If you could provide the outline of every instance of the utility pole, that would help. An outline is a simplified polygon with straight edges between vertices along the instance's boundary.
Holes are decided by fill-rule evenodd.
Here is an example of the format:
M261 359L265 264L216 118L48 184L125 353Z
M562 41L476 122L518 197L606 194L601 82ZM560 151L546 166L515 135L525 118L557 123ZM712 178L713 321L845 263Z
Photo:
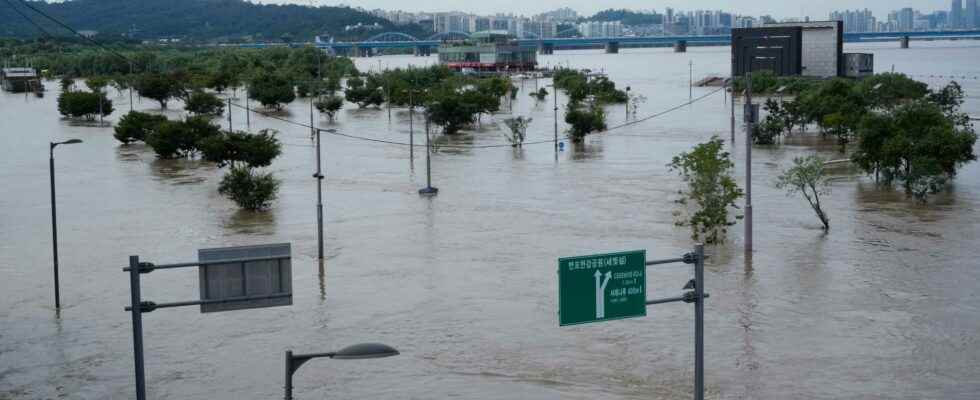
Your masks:
M228 118L228 124L229 124L228 128L228 132L231 133L233 132L232 119L232 105L231 98L227 98Z
M135 83L133 80L135 79L134 74L134 68L131 60L129 64L130 68L130 75L129 77L130 81L128 84L129 88L129 92L130 112L134 111L133 96L133 86Z
M730 123L730 127L731 141L734 145L735 139L735 101L736 97L735 90L735 78L733 73L729 84L729 88L731 91L731 104L730 108L731 110Z
M410 119L409 117L410 131L410 147L409 145L410 153L410 168L414 169L414 93L415 89L409 89L409 111Z
M320 129L314 129L316 142L316 172L313 177L317 180L317 203L316 207L317 215L317 230L318 252L318 260L322 262L324 259L323 232L323 216L322 193L322 184L324 177L321 168L321 164Z
M431 182L431 151L432 153L430 134L430 120L428 110L426 113L426 180L427 184L425 188L419 190L419 195L433 196L438 194L438 188L432 187Z
M558 94L558 89L556 85L552 85L553 89L554 111L554 146L555 160L558 161L559 144L558 139L558 104L557 100Z
M746 79L747 84L746 97L746 172L746 194L745 217L745 251L750 254L753 250L753 217L751 172L752 170L752 133L754 128L755 116L755 112L751 97L752 87L751 72L746 72Z
M630 95L631 87L627 86L625 90L627 95L627 99L625 108L626 112L626 116L625 120L628 121L629 119L629 104L631 99Z
M250 111L251 113L249 102L249 97L248 90L247 85L244 91L246 105L245 106L246 123L247 129L250 133Z
M690 61L689 62L689 101L693 101L693 60L692 60Z

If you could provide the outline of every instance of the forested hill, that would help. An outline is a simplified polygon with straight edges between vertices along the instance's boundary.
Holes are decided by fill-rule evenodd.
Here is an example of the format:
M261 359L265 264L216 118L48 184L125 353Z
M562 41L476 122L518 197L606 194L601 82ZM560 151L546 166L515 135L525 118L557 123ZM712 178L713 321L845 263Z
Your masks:
M345 7L315 7L295 5L273 5L255 4L240 0L72 0L60 2L29 1L31 5L76 29L98 31L101 36L118 36L124 33L137 40L148 40L162 38L181 38L187 40L217 41L256 40L269 41L287 39L300 41L311 40L315 35L333 36L338 39L365 38L386 31L399 31L426 38L429 29L417 25L395 26L389 21L359 10ZM40 30L16 12L26 15L54 36L68 36L69 32L32 11L19 0L0 2L0 37L25 38L43 36ZM360 24L371 27L346 31L345 26L354 26ZM376 22L381 28L373 27Z
M584 19L590 21L621 21L623 25L630 26L658 24L663 23L663 15L654 13L648 13L632 11L624 9L609 9L598 12L592 16Z

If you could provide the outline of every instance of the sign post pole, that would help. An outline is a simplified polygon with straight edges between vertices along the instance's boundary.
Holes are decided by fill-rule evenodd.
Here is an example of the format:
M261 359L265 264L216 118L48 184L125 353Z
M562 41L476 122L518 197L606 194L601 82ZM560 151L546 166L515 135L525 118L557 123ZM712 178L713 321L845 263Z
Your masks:
M704 290L704 246L698 243L692 251L679 258L646 261L645 250L575 257L560 258L558 264L559 326L566 326L646 316L646 306L678 302L693 303L695 315L695 357L694 400L704 400L704 302L709 296ZM646 295L646 267L674 263L694 264L694 277L683 287L684 293L679 296L647 300Z
M695 285L694 289L696 298L695 307L695 391L694 396L695 400L704 400L704 323L703 319L704 313L704 245L698 244L695 248Z
M131 306L133 330L134 360L134 366L136 390L136 396L137 400L146 400L143 349L142 316L140 293L140 262L138 256L130 256L129 266L131 290Z

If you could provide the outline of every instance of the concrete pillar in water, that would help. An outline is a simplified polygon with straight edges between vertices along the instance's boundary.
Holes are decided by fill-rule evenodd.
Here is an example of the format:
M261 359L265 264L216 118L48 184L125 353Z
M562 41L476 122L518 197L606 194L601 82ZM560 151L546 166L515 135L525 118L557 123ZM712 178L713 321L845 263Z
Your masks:
M543 42L539 44L538 50L539 54L544 55L550 55L554 53L554 44L552 43L543 43Z
M683 40L680 40L674 43L674 52L677 53L685 53L687 50L687 41Z
M611 41L606 43L605 48L605 53L610 54L618 54L619 52L620 46L620 42Z
M900 45L902 49L908 49L909 47L910 37L908 36L902 36L900 40Z

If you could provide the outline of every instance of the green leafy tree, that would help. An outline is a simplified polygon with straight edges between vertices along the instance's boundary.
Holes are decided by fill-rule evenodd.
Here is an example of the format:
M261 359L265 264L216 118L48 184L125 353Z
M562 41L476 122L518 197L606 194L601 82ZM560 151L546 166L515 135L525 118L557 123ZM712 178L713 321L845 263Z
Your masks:
M882 173L887 184L897 179L902 182L907 193L922 199L944 187L946 182L954 177L961 166L978 158L973 151L978 136L971 127L959 124L955 116L946 114L941 106L930 101L918 100L897 107L893 110L883 114L870 114L863 119L859 128L859 144L851 159L868 173Z
M283 105L292 102L295 98L295 92L290 80L276 74L266 72L260 74L254 79L249 87L248 94L250 97L258 101L267 108L273 108L276 110L281 110Z
M681 198L678 202L689 207L689 215L683 220L677 223L682 226L690 226L692 230L692 238L696 241L703 241L708 244L724 243L728 227L732 226L741 216L732 217L729 209L738 208L735 201L744 195L738 187L732 174L734 166L729 153L724 150L724 142L716 136L708 142L697 145L693 150L674 157L668 168L680 174L687 186L685 190L680 191Z
M929 92L928 85L922 82L916 81L901 73L882 73L863 79L856 85L856 89L870 107L874 109L890 109L907 102L924 98Z
M200 90L195 90L190 95L185 103L185 110L193 114L200 116L209 116L214 117L222 115L224 112L224 102L214 95Z
M73 118L84 118L88 120L92 120L99 115L105 116L111 114L114 110L112 101L107 98L105 92L66 91L60 94L58 100L58 109L60 114L66 117Z
M88 88L93 92L102 92L109 84L109 79L105 77L100 76L96 76L87 79L85 83Z
M425 105L427 114L430 121L435 124L443 127L444 134L456 134L464 127L473 124L476 116L479 111L478 105L469 102L467 96L463 93L450 88L431 93L428 101Z
M829 195L830 191L828 178L825 172L824 161L817 156L794 158L794 166L784 172L778 177L777 184L778 188L787 190L789 195L800 193L808 202L822 224L825 230L829 230L830 218L823 209L821 203L821 196Z
M170 159L180 157L189 157L199 152L199 144L211 137L221 134L220 127L211 123L210 119L205 117L190 117L183 121L166 121L157 126L157 128L146 137L145 141L161 159Z
M255 135L242 132L225 133L209 137L200 141L199 145L204 159L216 163L220 167L230 166L230 168L219 185L219 193L228 197L242 208L250 210L261 210L267 208L277 196L279 181L275 179L271 173L260 173L255 169L269 166L281 153L281 144L276 137L276 131L264 130Z
M280 183L271 173L261 173L246 167L232 167L228 173L223 177L219 185L219 193L231 199L240 207L247 210L256 211L267 209L276 198Z
M114 129L114 137L125 145L135 141L145 141L147 137L153 133L159 126L167 120L165 116L149 114L136 111L131 111L122 117L116 125Z
M333 122L336 114L343 106L345 100L341 97L333 95L327 96L316 100L314 105L320 112L328 115L330 122Z
M356 77L348 79L345 94L347 101L357 104L359 108L364 108L372 105L379 106L384 103L384 93L376 86L372 84L366 84L362 78Z
M584 106L574 103L568 103L565 115L565 122L569 124L569 136L573 143L581 143L586 135L591 133L605 130L607 127L605 117L605 112L602 107L596 105Z
M241 132L222 133L210 136L200 141L199 145L203 159L214 162L220 167L230 166L256 168L269 166L281 153L281 144L276 137L276 132L271 130L263 130L256 134Z
M761 145L770 145L775 143L777 138L782 134L785 128L784 122L786 113L782 106L776 101L772 99L768 99L764 107L767 112L767 116L761 123L754 125L752 134L754 143Z
M169 101L174 98L180 96L183 92L183 84L176 76L153 73L148 73L141 76L136 83L135 87L140 96L154 100L160 103L162 109L166 109Z

